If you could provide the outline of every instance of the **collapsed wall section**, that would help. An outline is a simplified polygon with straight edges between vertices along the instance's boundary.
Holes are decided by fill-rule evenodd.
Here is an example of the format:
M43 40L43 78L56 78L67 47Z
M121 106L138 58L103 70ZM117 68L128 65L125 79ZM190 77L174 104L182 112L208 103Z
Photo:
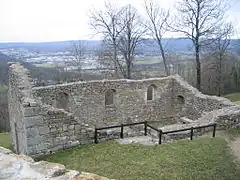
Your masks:
M158 78L142 80L109 80L95 81L71 83L66 84L42 87L33 88L34 96L46 104L64 109L69 112L73 113L77 117L83 122L88 124L92 127L98 127L123 123L147 121L158 121L163 124L171 124L176 122L173 120L172 97L172 77L168 77L164 78Z
M29 72L18 63L11 63L9 69L9 90L8 94L9 104L9 113L13 146L16 153L34 156L38 156L56 151L56 150L70 147L82 144L91 143L93 140L93 130L79 120L72 114L64 110L52 107L52 106L45 104L33 97L31 82L31 78L29 76Z
M223 108L214 110L210 112L202 114L202 116L198 119L195 121L200 124L204 123L208 124L213 123L217 123L219 129L227 129L236 128L240 128L240 105L237 105L233 106L225 107Z
M196 120L201 117L204 113L210 112L214 110L221 109L221 108L234 106L234 105L230 100L226 99L226 98L213 96L205 95L200 92L195 88L191 86L186 82L179 76L175 76L173 80L173 104L175 111L176 116L179 117L186 117L195 121ZM183 101L181 102L178 101Z

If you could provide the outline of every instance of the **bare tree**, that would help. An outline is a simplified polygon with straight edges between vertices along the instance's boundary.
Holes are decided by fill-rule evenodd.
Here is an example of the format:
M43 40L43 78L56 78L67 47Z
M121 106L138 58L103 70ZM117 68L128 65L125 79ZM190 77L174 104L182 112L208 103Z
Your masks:
M117 64L118 59L117 42L120 35L124 28L124 26L120 26L120 17L122 13L122 10L113 6L110 2L105 2L105 7L104 9L99 11L95 10L90 11L90 25L96 32L104 36L104 41L108 47L109 50L111 50L111 60L113 61L116 74L117 74L119 70L118 67L118 62Z
M181 0L177 9L179 13L178 15L179 17L176 22L175 27L172 27L174 31L182 33L193 42L196 63L197 81L197 88L201 91L201 66L200 55L202 47L206 45L206 40L212 37L214 33L220 27L223 22L226 9L226 1L220 0Z
M165 10L159 7L159 5L151 0L145 0L145 10L147 14L148 18L146 25L147 28L150 32L150 34L154 40L155 40L159 47L160 51L163 60L166 76L170 75L170 71L169 70L165 53L165 51L162 40L163 35L165 34L168 29L169 23L168 24L169 18L169 11L165 11Z
M211 39L212 42L209 47L206 48L209 50L209 54L214 58L213 65L214 63L215 71L217 92L218 97L219 96L221 96L223 88L223 61L226 60L227 53L230 42L231 41L230 36L233 32L233 27L231 23L228 23L219 28L214 34L214 36L212 40Z
M118 44L118 48L121 53L123 57L124 62L123 60L121 65L121 61L118 61L121 70L125 78L131 79L132 77L133 62L136 55L137 54L136 47L141 44L143 35L146 33L146 29L143 25L140 17L136 9L129 4L122 9L123 15L121 19L121 24L123 31L121 32ZM123 67L127 66L126 67L126 68Z
M72 66L73 70L75 70L77 72L77 76L79 76L75 78L78 80L82 80L82 67L84 63L86 56L85 58L87 51L87 43L82 40L78 40L76 41L72 41L70 47L68 48L69 54L70 52L68 60L65 63L66 67L71 66Z

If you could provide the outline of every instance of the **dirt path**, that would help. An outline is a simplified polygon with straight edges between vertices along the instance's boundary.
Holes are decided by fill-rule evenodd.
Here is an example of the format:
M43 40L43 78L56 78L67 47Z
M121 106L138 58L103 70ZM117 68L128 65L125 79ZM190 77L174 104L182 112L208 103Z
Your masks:
M228 141L229 143L229 145L232 150L234 155L238 158L238 162L240 162L240 137L235 137L233 141Z

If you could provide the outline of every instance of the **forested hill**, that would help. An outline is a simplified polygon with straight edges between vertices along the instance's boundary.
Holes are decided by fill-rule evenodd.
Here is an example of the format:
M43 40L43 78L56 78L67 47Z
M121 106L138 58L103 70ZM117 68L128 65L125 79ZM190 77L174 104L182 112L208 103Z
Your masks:
M11 58L8 56L4 54L0 53L0 84L7 84L8 82L8 62L15 61L13 58Z

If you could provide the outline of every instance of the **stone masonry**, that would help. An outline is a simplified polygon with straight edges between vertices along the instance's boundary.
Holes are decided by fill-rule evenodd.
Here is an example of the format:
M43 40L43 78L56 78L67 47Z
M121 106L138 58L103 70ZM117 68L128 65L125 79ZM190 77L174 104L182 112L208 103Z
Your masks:
M79 145L93 142L94 132L94 127L99 127L132 122L140 122L144 121L157 122L160 127L175 129L181 128L183 126L193 126L215 122L219 123L220 127L236 127L240 122L240 106L236 106L226 99L213 96L208 96L201 93L196 89L189 85L178 76L173 76L140 80L128 80L124 79L116 80L106 80L83 82L70 83L40 87L32 87L32 80L29 76L29 71L25 69L18 63L11 63L9 69L9 110L11 130L14 150L15 152L32 156L38 156L51 153L57 150ZM182 124L183 120L188 124Z
M3 180L110 180L110 179L93 174L84 172L80 172L73 170L66 169L64 165L56 163L52 163L44 161L35 162L32 158L25 155L19 155L15 154L11 151L0 146L0 179Z

